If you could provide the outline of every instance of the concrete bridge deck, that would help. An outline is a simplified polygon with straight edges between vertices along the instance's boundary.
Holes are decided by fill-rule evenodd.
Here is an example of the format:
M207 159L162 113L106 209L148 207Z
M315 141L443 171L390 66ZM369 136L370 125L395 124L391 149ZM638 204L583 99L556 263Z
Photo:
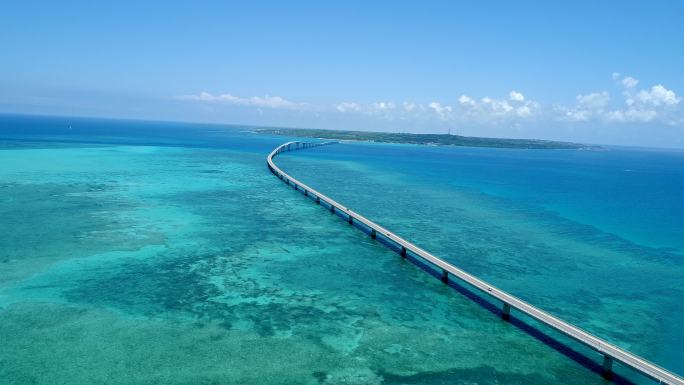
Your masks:
M276 165L273 160L275 156L283 152L303 149L338 143L336 142L302 142L294 141L281 144L268 155L267 162L269 169L284 182L315 200L316 204L327 205L330 212L339 213L351 224L360 223L367 227L372 238L382 237L389 243L395 245L403 258L409 254L419 258L441 271L441 280L446 283L451 279L458 280L501 302L502 318L509 320L512 309L532 318L562 333L600 353L603 357L603 376L611 377L613 361L616 361L660 383L675 385L684 385L684 379L675 374L593 335L540 309L437 257L338 202L289 175Z

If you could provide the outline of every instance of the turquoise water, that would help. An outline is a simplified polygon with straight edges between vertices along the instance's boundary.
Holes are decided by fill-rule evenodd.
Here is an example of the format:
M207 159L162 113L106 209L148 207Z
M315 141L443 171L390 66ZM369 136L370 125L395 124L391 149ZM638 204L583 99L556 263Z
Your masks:
M678 372L684 372L684 311L681 307L684 294L684 202L681 198L684 187L684 152L646 149L607 148L599 151L507 150L356 144L347 143L283 156L278 160L284 169L322 191L334 191L335 198L421 246L467 270L543 308L608 340Z
M0 117L0 364L1 383L16 384L249 384L601 384L606 382L587 367L451 289L284 186L265 167L265 155L286 138L252 134L247 127L5 116ZM639 160L648 173L670 173L667 179L651 174L650 182L662 180L657 192L624 194L640 202L658 196L651 204L668 210L617 202L623 195L606 192L615 182L596 175L596 160L575 167L580 152L534 152L345 144L281 155L277 160L285 169L408 238L544 308L670 368L681 371L682 311L677 306L682 300L681 203L676 200L682 160L677 153L646 152L672 162L672 168ZM549 162L598 184L574 195L567 176ZM598 153L631 170L610 151ZM601 194L614 198L603 206Z

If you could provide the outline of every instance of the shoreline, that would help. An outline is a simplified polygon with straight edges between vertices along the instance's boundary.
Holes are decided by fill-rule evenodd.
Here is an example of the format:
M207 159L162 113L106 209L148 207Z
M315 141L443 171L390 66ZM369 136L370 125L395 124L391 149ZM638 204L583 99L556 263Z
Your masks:
M256 128L255 133L330 140L379 143L410 144L437 146L477 147L494 148L529 149L567 149L580 150L601 149L601 146L567 142L532 139L517 139L472 137L447 134L431 134L397 133L354 131L328 130L318 129L276 128Z

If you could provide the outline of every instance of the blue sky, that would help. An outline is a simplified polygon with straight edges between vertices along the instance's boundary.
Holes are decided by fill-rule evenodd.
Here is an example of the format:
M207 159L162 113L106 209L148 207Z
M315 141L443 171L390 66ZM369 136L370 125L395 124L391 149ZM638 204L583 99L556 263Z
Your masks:
M178 2L4 1L0 18L0 112L96 116L323 128L423 132L454 132L468 135L547 138L600 143L684 147L684 48L684 1L632 1L512 2L400 1Z

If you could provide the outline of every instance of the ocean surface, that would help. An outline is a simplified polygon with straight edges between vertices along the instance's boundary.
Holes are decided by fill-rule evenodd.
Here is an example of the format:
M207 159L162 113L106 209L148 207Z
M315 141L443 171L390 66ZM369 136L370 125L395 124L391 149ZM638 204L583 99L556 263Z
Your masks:
M295 192L269 173L264 160L269 151L289 138L254 134L249 127L150 122L0 115L0 384L606 384L594 370L601 356L540 328L566 346L551 343L533 329L504 321L484 305L445 285ZM684 156L682 151L607 147L600 150L522 150L346 143L279 155L277 162L289 173L433 253L558 316L682 375L684 371ZM617 373L638 383L650 383L617 365Z

